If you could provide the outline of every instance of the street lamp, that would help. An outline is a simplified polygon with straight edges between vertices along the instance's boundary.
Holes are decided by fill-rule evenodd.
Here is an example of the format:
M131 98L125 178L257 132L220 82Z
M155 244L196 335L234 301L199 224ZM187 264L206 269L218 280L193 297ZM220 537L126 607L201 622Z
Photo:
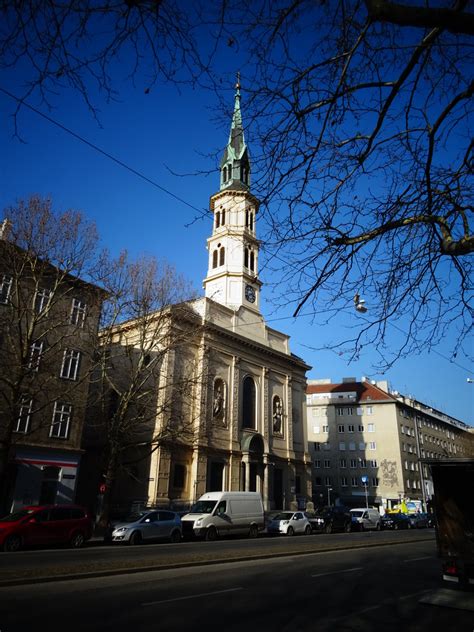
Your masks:
M332 492L332 487L328 487L327 489L328 501L328 506L331 506L330 495L331 490Z
M368 476L363 476L362 475L361 480L364 486L365 490L366 509L368 509Z

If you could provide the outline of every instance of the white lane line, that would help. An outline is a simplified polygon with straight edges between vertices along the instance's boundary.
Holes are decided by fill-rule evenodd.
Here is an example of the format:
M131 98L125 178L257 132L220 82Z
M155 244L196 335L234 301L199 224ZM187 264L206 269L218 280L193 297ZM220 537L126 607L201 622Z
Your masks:
M411 562L420 561L422 560L433 559L433 556L426 556L422 557L414 558L403 560L404 563Z
M353 568L345 569L338 571L329 572L325 573L313 574L310 576L313 578L342 573L348 572L352 572L360 570L364 567L355 567Z
M199 594L195 594L187 596L174 598L157 601L149 602L141 604L144 607L160 604L173 602L192 599L221 594L233 592L243 590L243 587L232 588L223 590Z

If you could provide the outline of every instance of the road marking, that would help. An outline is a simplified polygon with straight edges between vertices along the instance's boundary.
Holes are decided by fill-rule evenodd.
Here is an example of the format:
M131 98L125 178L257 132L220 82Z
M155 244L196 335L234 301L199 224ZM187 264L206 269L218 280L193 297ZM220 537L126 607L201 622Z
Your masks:
M358 571L363 569L363 567L353 567L355 568L343 569L343 570L324 573L314 574L311 575L312 578L321 577L329 575L337 574L341 573Z
M433 559L433 556L426 556L422 557L414 558L403 560L404 563L411 562L420 561L422 560Z
M144 607L160 604L192 599L197 598L227 593L243 590L243 587L232 588L223 590L199 594L195 594L187 596L168 599L157 601L140 604Z

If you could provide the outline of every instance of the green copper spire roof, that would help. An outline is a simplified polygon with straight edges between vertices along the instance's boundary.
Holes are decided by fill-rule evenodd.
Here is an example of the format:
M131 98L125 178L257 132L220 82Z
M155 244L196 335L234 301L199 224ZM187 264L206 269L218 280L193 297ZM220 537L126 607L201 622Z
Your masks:
M250 164L248 150L245 141L241 110L240 73L237 76L234 110L228 143L223 155L221 162L221 182L220 189L223 190L227 189L248 190L250 181Z

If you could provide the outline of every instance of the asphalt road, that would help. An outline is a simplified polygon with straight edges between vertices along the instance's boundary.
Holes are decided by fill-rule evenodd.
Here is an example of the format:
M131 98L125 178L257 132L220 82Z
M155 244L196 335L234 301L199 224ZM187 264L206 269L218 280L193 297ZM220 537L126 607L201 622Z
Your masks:
M201 631L297 632L302 631L332 632L363 631L404 632L450 630L472 632L474 625L474 598L470 597L473 610L436 606L422 602L438 593L439 564L432 541L400 542L391 546L372 546L264 559L127 574L88 579L78 579L0 588L0 632L20 632L37 628L50 632L63 631L117 632L151 630L162 632Z
M150 569L170 568L195 564L213 564L224 561L284 556L290 554L299 555L312 552L371 546L389 546L403 541L429 539L434 550L434 530L424 530L370 532L331 534L316 534L308 536L280 537L261 537L257 539L226 539L215 542L184 542L177 544L148 544L135 547L124 545L102 546L89 546L81 550L58 548L47 550L23 551L12 553L0 553L0 586L7 584L45 580L50 578L113 574Z

